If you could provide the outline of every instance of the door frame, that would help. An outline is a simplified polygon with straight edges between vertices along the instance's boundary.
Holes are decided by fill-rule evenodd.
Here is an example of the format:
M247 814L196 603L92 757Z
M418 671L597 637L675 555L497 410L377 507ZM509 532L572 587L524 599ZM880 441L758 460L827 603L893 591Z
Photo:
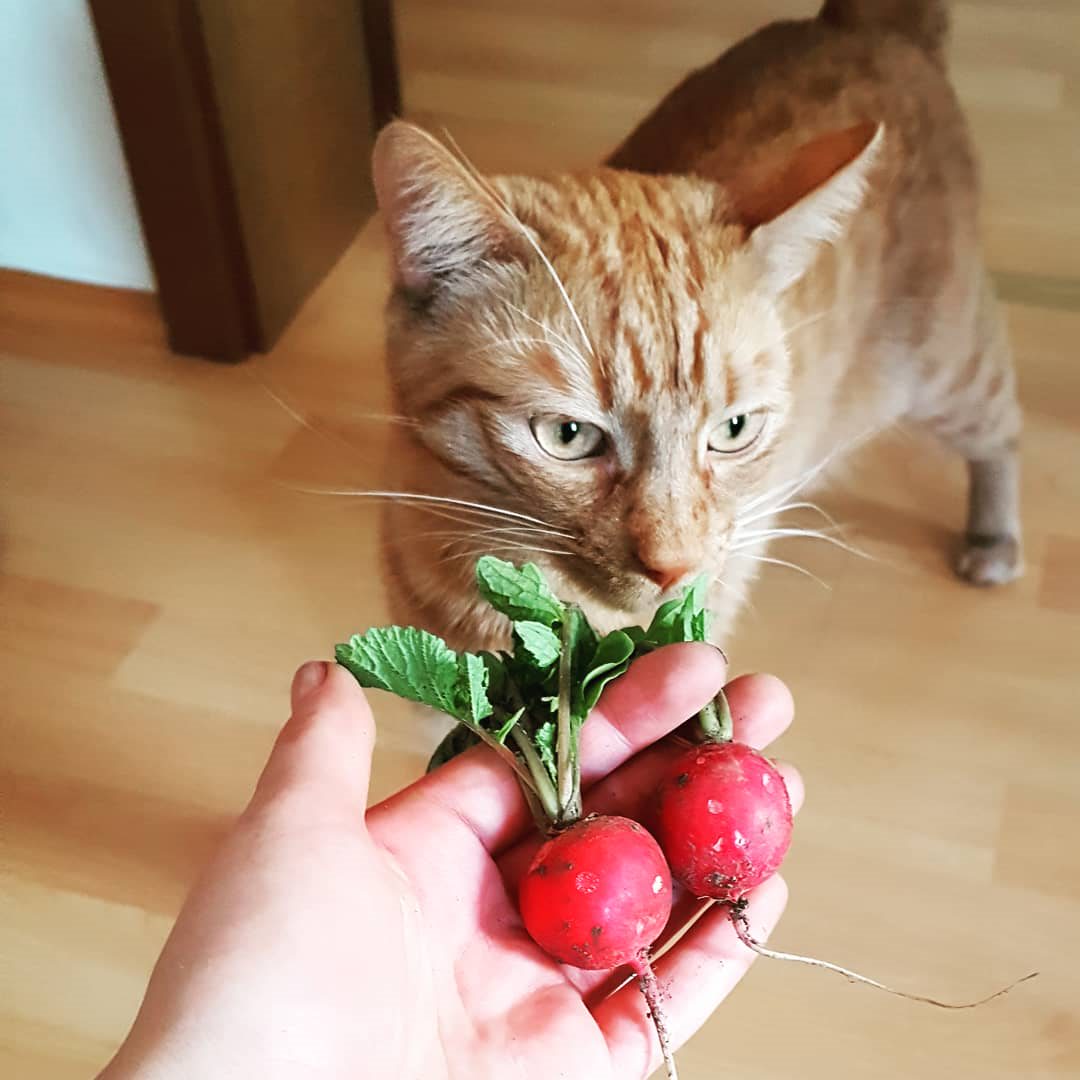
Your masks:
M256 281L243 241L238 190L230 171L228 150L197 0L90 0L90 7L147 247L156 278L158 297L171 349L176 353L232 362L271 348L282 328L263 325L256 302ZM351 0L361 22L370 82L373 131L402 111L392 0Z

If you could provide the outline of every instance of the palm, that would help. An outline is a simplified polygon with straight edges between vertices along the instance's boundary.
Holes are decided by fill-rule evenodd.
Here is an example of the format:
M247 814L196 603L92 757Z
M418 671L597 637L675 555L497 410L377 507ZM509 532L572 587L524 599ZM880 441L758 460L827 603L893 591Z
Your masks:
M411 842L409 829L398 829L391 810L369 824L377 844L382 835L392 836L397 863L410 879L411 889L399 881L400 895L419 912L430 947L431 968L414 972L402 990L404 1000L429 1002L421 1027L431 1038L431 1055L417 1075L463 1077L506 1076L509 1060L522 1063L513 1074L524 1080L553 1076L552 1055L572 1055L576 1075L601 1079L614 1075L606 1043L571 974L544 954L524 932L499 864L467 826L450 818Z

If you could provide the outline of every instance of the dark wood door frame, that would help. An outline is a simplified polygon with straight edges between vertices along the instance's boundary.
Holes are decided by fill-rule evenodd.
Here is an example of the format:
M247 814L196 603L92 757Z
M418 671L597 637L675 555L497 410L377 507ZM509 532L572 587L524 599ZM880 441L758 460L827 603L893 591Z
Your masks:
M376 131L394 118L400 116L402 109L401 89L395 24L392 0L356 0L361 9L368 56L372 94L372 107Z
M273 211L272 203L253 198L237 165L237 147L251 155L251 131L238 132L224 113L221 59L217 70L199 0L89 0L171 348L178 353L233 362L270 348L307 295L344 249L374 208L369 175L355 175L355 198L347 194L353 177L341 175L342 168L367 173L366 149L378 128L401 109L391 0L340 0L354 8L357 75L346 72L351 54L339 51L334 58L343 70L342 85L367 70L366 102L354 92L336 116L334 102L320 112L339 125L334 137L347 141L352 133L345 125L357 123L355 156L331 168L332 152L313 157L312 168L336 172L325 181L338 200L334 222L320 230L319 246L292 280L275 280L274 222L257 220ZM304 184L311 214L318 214L319 175ZM237 0L230 15L241 28L256 9ZM296 260L296 235L282 238L280 258ZM258 146L259 165L273 160L274 147Z

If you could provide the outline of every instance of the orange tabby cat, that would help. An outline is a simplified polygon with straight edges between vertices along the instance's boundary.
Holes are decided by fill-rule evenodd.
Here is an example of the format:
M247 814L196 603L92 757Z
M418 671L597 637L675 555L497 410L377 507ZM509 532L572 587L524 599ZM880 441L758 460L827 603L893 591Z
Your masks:
M394 287L388 310L388 364L397 409L410 419L393 450L394 488L419 496L393 502L384 517L384 549L396 619L433 629L461 647L498 645L506 629L477 603L472 576L474 556L488 551L541 564L562 596L577 600L600 628L647 618L663 595L701 572L717 581L711 598L722 637L776 520L825 463L869 434L902 420L918 423L964 455L970 470L969 524L957 571L974 584L1005 583L1021 570L1016 454L1020 423L1010 353L978 247L976 170L966 125L944 71L945 8L938 0L829 0L816 19L770 25L681 83L602 166L575 176L479 178L425 132L398 121L383 131L374 154L375 179L393 259Z

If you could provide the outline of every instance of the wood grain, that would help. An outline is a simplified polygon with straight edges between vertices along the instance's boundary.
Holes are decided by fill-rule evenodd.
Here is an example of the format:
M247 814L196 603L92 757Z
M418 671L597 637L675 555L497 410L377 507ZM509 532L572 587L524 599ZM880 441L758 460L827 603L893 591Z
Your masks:
M73 1080L93 1074L127 1028L172 915L209 848L248 795L283 716L292 668L385 613L375 569L374 510L361 500L302 494L298 487L365 487L379 478L386 410L380 340L384 260L377 225L364 232L268 358L231 370L170 357L152 298L4 275L0 280L0 720L6 880L0 902L0 1075L21 1080ZM848 963L905 988L958 998L977 996L1034 968L1042 977L981 1011L943 1014L879 995L819 972L762 963L680 1058L686 1079L1063 1080L1080 1074L1080 865L1077 860L1080 656L1080 378L1075 353L1080 330L1080 201L1078 19L1072 0L961 2L952 57L985 163L990 262L1009 285L1009 311L1028 422L1024 451L1028 576L1005 591L975 592L952 579L945 557L963 518L961 465L908 433L868 450L824 500L873 560L794 541L782 551L828 582L831 592L775 567L756 592L732 657L735 670L772 669L792 684L800 715L779 751L802 766L810 793L787 868L793 899L774 943ZM809 2L554 0L542 8L508 0L404 0L397 11L408 105L418 117L447 126L482 167L560 167L597 159L681 73L770 16L807 12ZM420 772L434 735L382 700L373 797L383 796ZM274 396L311 421L301 425Z

